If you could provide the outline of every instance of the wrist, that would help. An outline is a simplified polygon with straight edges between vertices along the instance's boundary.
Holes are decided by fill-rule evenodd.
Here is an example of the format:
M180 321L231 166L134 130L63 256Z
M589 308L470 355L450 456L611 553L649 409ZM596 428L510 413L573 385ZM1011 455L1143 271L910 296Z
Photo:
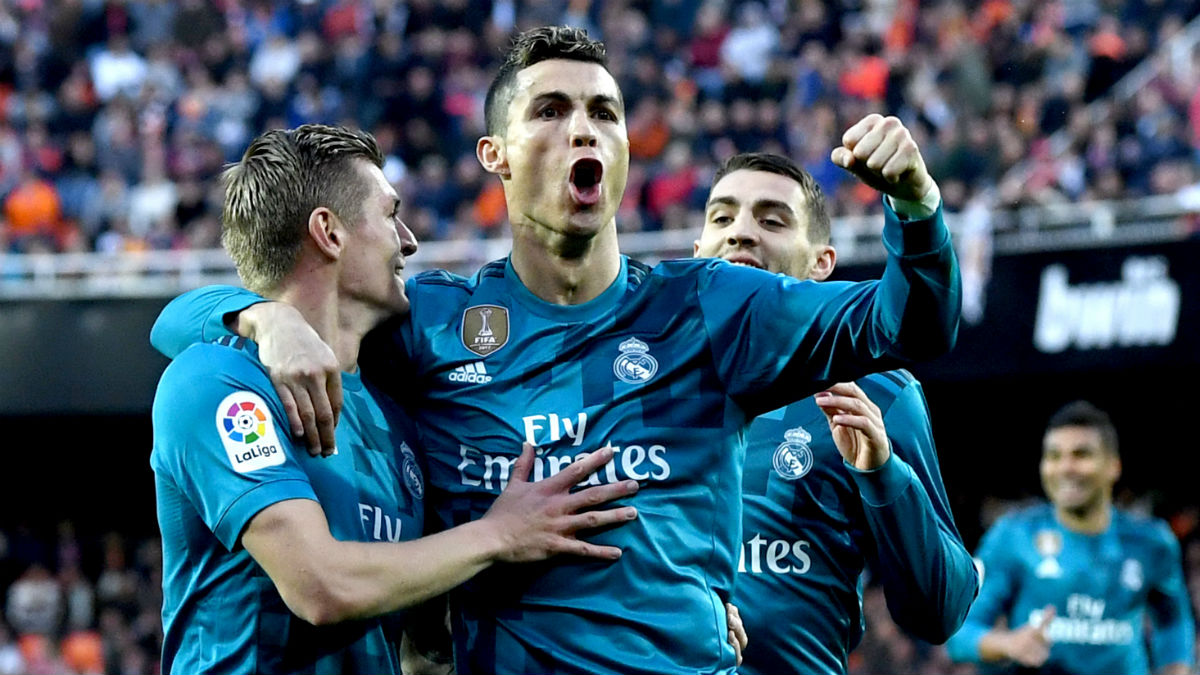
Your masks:
M280 317L290 311L298 313L291 305L278 301L262 301L247 307L236 313L230 315L226 322L230 329L237 334L253 341L258 341L259 327L273 323L277 323Z
M897 215L906 220L921 219L931 217L936 211L941 202L940 190L936 182L931 179L929 188L919 200L910 200L897 198L890 195L886 196L893 210Z

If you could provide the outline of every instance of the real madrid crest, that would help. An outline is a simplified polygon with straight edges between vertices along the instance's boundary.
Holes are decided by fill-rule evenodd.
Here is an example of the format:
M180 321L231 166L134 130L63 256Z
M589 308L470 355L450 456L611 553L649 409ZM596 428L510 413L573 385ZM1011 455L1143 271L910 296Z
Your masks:
M413 496L418 500L423 499L424 487L424 481L415 455L405 442L401 442L401 471L406 486Z
M1062 551L1062 538L1061 533L1055 530L1044 529L1037 532L1034 539L1035 550L1043 557L1055 557Z
M646 343L634 337L631 337L619 344L620 355L614 360L613 369L615 375L624 382L631 384L640 384L649 381L657 372L659 366L657 360L648 353L649 348Z
M810 471L814 462L813 454L808 445L812 438L810 433L802 427L797 427L784 432L785 441L776 448L772 461L774 469L779 476L786 480L796 480L802 477Z
M509 315L507 307L493 305L480 305L465 309L461 331L462 344L471 351L481 356L486 356L504 347L509 339Z
M1130 590L1135 592L1140 590L1144 583L1144 576L1142 566L1139 560L1130 558L1124 561L1120 575L1120 580L1123 586Z

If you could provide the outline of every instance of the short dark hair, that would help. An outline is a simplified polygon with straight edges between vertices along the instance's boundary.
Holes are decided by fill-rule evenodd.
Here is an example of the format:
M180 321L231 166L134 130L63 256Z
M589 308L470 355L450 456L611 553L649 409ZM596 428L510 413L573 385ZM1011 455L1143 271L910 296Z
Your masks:
M830 240L831 224L824 195L820 186L812 175L789 158L778 154L761 152L747 152L733 155L720 166L714 176L711 187L715 187L718 182L727 175L738 170L760 171L772 173L792 179L800 185L805 196L809 218L807 235L810 242L816 244L827 244Z
M1098 431L1104 449L1113 454L1118 455L1118 439L1116 429L1108 414L1091 403L1087 401L1080 400L1069 403L1058 410L1050 418L1046 427L1046 432L1061 428L1074 426L1094 429Z
M489 135L501 135L507 130L508 108L514 96L516 74L520 71L541 62L554 59L563 59L597 64L608 70L607 52L604 43L590 38L585 29L567 26L543 26L526 31L515 37L499 70L488 89L485 100L485 114L486 130Z
M382 168L383 156L374 137L363 131L341 127L310 124L287 130L278 129L267 131L253 140L239 162L228 167L222 176L225 190L222 224L222 242L235 264L240 277L248 289L261 293L273 291L294 267L310 214L318 207L327 207L350 225L361 219L368 187L353 160L362 159Z

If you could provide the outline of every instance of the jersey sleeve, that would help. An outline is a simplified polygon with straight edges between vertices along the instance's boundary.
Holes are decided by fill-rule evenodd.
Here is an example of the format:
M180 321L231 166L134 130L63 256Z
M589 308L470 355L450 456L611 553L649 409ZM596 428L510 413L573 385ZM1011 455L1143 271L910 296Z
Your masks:
M1161 567L1156 576L1148 598L1152 630L1150 642L1151 661L1155 673L1166 665L1185 663L1191 672L1194 666L1196 632L1187 586L1184 578L1180 547L1174 536L1164 523L1156 523L1162 539L1162 553L1157 559Z
M150 338L153 347L169 358L174 358L190 345L208 342L232 333L226 325L224 319L227 314L240 311L266 299L250 291L233 286L212 285L186 292L175 298L163 309L152 328Z
M992 629L999 617L1006 614L1016 592L1020 577L1015 558L1008 554L1014 535L1014 523L1011 518L1002 517L982 538L974 558L980 574L980 586L978 595L972 605L962 626L946 643L948 654L952 660L962 662L980 662L979 643L984 634Z
M316 499L307 475L295 460L287 432L276 423L285 419L266 374L232 349L201 344L184 352L164 373L153 404L154 448L151 461L155 471L179 487L206 525L228 550L235 550L246 526L261 509L287 499Z
M799 399L818 390L825 382L853 380L866 374L941 355L954 346L961 312L961 282L957 261L940 209L930 218L902 222L890 208L885 208L884 244L889 256L881 279L855 283L799 281L715 261L709 265L700 290L700 302L718 373L732 396L751 414L759 414Z
M873 566L882 583L891 614L905 630L928 642L942 643L961 626L978 591L978 572L954 524L941 481L927 408L921 387L912 379L887 410L884 420L893 451L888 461L876 471L865 472L849 467L862 495L864 513L874 541Z

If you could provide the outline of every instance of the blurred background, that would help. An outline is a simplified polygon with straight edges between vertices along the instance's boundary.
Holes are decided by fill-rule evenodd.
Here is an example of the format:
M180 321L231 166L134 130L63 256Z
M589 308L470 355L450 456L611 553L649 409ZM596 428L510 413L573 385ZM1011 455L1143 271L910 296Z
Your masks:
M238 281L219 244L219 172L262 130L314 122L351 124L374 132L387 154L385 173L404 195L406 220L423 243L409 270L442 267L465 273L508 252L503 194L473 158L486 88L507 40L518 30L553 22L582 26L608 44L612 70L625 92L633 164L618 220L624 252L648 262L690 254L714 168L734 152L764 150L791 155L816 176L832 204L839 279L870 278L881 271L879 199L827 160L843 131L869 111L898 115L912 132L941 187L965 274L965 322L954 353L913 370L925 385L949 497L969 548L1002 510L1041 495L1037 472L1042 427L1050 413L1069 400L1087 398L1112 413L1123 441L1122 505L1166 518L1183 544L1193 600L1200 610L1200 501L1195 488L1192 428L1200 366L1200 6L1198 0L823 0L717 1L291 0L0 0L0 443L0 673L156 673L160 645L161 557L154 511L149 408L165 360L148 346L148 331L159 309L178 292L206 283ZM852 658L853 673L974 673L947 661L943 650L909 639L890 622L881 594L871 587L866 598L868 636Z

